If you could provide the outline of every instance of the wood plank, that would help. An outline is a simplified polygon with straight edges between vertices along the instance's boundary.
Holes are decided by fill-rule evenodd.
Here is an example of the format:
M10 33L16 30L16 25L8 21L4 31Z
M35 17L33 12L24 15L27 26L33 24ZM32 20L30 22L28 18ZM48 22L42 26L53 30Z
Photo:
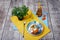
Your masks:
M60 40L60 32L54 32L54 34L55 40Z
M11 1L4 2L7 0L0 0L0 40L2 39L3 30L4 28L4 24L6 19L7 11L8 13L9 3ZM7 6L7 7L6 8L6 6Z
M50 28L51 32L47 34L44 38L41 39L46 40L53 40L53 33L51 25L50 15L48 14L50 14L49 11L49 6L47 2L49 1L44 0L40 0L45 4L43 4L45 9L43 10L49 13L47 14L48 16L48 25L49 23L48 27Z
M5 6L5 11L7 13L8 9L9 8L9 12L7 16L6 23L5 23L6 25L4 26L3 36L2 36L2 40L25 40L22 38L22 35L18 32L18 30L13 30L13 26L10 25L11 23L10 19L9 18L11 16L11 11L14 6L20 6L21 4L25 4L30 7L30 9L36 11L37 8L37 6L35 7L35 5L33 5L36 2L31 0L31 3L29 5L27 3L29 3L28 1L26 2L26 0L13 0L11 2L10 8L5 5L9 5L8 2L5 1L4 0L5 4L4 5ZM50 1L52 1L52 0L48 1L49 2L49 13L50 13L51 21L49 17L49 28L51 29L51 33L48 34L47 36L44 37L44 38L42 38L42 40L54 40L55 39L55 40L59 40L59 33L60 33L59 30L60 30L59 27L60 27L60 24L59 25L60 21L59 21L60 19L59 18L60 18L59 14L60 15L59 13L60 13L59 11L60 9L56 8L56 6L54 7L52 5L55 5L53 3L51 4L51 2ZM57 15L57 11L59 12ZM52 22L52 26L51 26L51 22ZM2 3L1 1L0 3ZM45 0L42 1L45 1ZM8 26L7 23L8 23ZM22 2L22 1L24 1ZM33 6L31 7L31 6ZM34 9L34 8L36 8ZM56 1L56 0L55 0ZM9 1L10 2L10 1ZM25 2L25 3L24 3ZM0 4L1 5L1 4ZM2 14L1 14L2 15ZM59 17L59 18L58 17ZM57 18L58 18L58 19ZM2 23L2 22L1 22ZM57 32L58 32L58 33ZM54 34L53 34L54 33ZM55 35L56 34L56 35Z
M1 40L9 40L8 37L9 35L10 37L10 34L13 34L9 31L7 30L9 29L7 25L7 29L6 27L7 23L6 22L2 23L4 24L3 28L3 32L2 35ZM4 5L3 7L5 7L5 12L4 15L5 13L7 18L8 16L7 15L10 3L10 1L5 0L3 1ZM5 20L6 21L7 21L6 17ZM9 33L9 32L10 32L11 33ZM7 37L7 38L6 39L6 37Z
M13 40L13 29L11 29L12 27L11 25L11 28L9 24L11 23L9 22L10 18L8 21L6 21L3 33L2 40ZM8 22L8 26L7 24Z
M47 40L55 40L52 38L46 38L48 39L44 39Z
M11 23L9 25L10 25L10 27L8 27L9 29L8 30L11 28L12 31L11 32L12 34L8 34L9 35L11 35L6 37L6 39L8 39L8 40L22 40L23 39L23 36L19 32L18 30L15 30L13 29L14 26L13 26L14 24L13 25L10 19L12 8L16 6L16 7L19 6L20 0L11 0L11 4L9 9L8 15L7 15L9 19L6 22L8 23L8 21ZM8 26L7 24L6 26ZM7 32L10 33L10 32ZM9 37L7 38L7 37ZM7 28L7 27L6 27ZM6 35L5 35L6 36ZM12 37L11 37L12 36Z
M60 30L59 32L60 28L59 29L60 26L60 20L59 22L60 18L60 15L59 17L60 13L59 10L60 12L60 7L57 5L59 5L59 1L55 0L51 1L53 0L49 0L49 3L50 7L49 5L50 13L50 14L52 25L54 35L53 36L55 40L60 40L59 36L60 38L59 34L60 36ZM54 3L53 4L53 2L54 2ZM52 7L52 8L51 9L51 7Z

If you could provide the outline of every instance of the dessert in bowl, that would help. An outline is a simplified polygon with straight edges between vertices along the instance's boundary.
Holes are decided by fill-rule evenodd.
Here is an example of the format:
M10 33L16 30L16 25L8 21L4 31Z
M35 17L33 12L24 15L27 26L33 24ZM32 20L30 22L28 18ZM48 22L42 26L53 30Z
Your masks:
M38 22L35 21L28 23L27 28L27 30L30 34L35 35L41 34L43 31L43 26Z

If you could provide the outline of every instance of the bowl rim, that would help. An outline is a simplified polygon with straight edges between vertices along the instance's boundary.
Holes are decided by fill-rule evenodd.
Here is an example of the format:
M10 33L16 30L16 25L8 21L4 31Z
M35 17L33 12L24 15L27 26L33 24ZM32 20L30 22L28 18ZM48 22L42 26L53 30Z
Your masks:
M29 23L33 22L35 21L32 21L28 23L26 29L27 32L32 35L35 36L41 35L44 29L44 28L41 23L36 21L37 23L41 24L42 29L41 33L40 33L36 35L30 33L27 28ZM32 25L34 25L33 23Z

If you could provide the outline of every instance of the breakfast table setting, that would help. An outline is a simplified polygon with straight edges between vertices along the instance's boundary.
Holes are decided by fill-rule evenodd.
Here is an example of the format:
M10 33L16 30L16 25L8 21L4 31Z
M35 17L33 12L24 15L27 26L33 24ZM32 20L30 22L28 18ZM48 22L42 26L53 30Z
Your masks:
M60 0L0 0L0 40L60 40Z
M13 24L15 25L15 29L17 29L22 35L24 39L25 40L34 40L32 39L37 40L38 40L45 36L46 34L50 32L50 29L48 27L48 14L47 16L48 12L47 11L49 10L44 11L43 7L39 1L41 0L39 0L37 3L37 10L36 11L32 11L29 7L24 4L20 5L22 6L17 6L16 8L16 6L12 8L11 13L10 19ZM47 8L46 7L46 9L47 9Z
M47 0L11 0L11 2L9 1L8 2L10 2L10 5L9 5L9 10L6 9L6 11L9 11L7 12L6 19L5 19L5 24L3 24L3 27L4 27L3 35L2 35L2 40L3 40L3 38L5 38L5 40L43 40L46 37L46 40L50 37L50 38L52 38L52 33L51 33L52 31L51 30L53 29L50 27L51 26L49 22L51 21L50 16L49 16L49 10L51 10L48 8L49 5L48 4ZM13 37L13 35L15 36ZM8 8L8 7L5 7ZM6 4L6 5L8 5ZM15 33L14 32L15 32ZM7 34L8 34L8 35ZM7 35L7 36L6 36ZM6 37L6 38L5 37ZM15 38L15 39L14 39Z

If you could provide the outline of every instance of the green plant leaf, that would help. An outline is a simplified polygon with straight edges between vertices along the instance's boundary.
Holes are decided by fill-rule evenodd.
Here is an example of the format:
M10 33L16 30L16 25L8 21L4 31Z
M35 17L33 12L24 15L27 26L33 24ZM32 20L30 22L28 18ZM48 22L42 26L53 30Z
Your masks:
M30 9L24 5L21 6L23 7L14 7L12 11L12 16L16 16L20 19L21 19L25 16L27 15L27 11Z

